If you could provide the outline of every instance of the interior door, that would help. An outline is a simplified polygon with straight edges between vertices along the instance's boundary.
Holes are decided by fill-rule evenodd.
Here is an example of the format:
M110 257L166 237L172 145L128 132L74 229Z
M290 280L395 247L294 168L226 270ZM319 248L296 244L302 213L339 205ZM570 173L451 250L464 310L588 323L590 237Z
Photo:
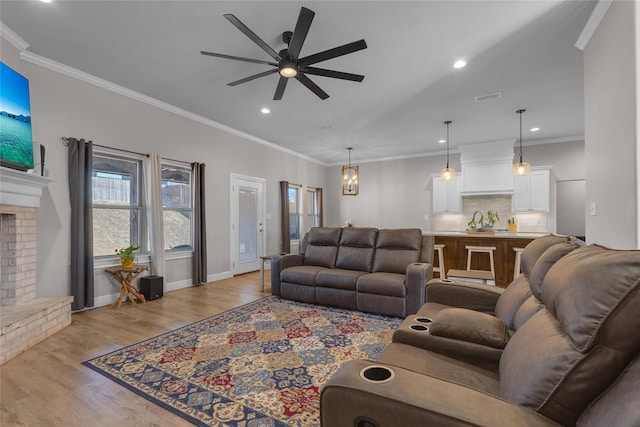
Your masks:
M261 261L260 257L264 255L265 247L265 203L264 194L266 181L260 178L232 175L231 180L231 257L232 264L231 269L233 275L241 274L259 270Z

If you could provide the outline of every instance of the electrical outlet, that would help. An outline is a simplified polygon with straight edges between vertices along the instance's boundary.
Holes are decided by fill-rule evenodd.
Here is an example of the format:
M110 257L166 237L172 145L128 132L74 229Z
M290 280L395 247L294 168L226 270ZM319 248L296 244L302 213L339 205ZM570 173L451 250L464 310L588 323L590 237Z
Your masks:
M424 220L429 220L429 215L427 214L424 215Z
M596 202L591 202L590 205L590 215L592 216L596 216L597 214L597 207Z

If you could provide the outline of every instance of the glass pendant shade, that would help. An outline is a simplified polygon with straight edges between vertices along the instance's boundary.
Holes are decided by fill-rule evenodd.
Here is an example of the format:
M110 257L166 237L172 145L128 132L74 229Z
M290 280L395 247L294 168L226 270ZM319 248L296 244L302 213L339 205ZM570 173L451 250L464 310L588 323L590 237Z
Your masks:
M443 180L450 180L454 178L455 176L455 171L453 168L447 167L440 170L440 178Z
M512 171L514 175L526 175L530 172L531 166L529 163L520 161L522 162L517 163L513 165Z
M349 161L348 166L343 166L341 175L342 179L342 195L350 195L354 196L358 195L359 189L359 170L358 166L352 166L351 163L351 156L350 156L352 148L347 148L349 151Z
M440 178L443 180L452 180L455 176L455 169L449 167L449 125L453 122L449 120L444 122L447 127L446 152L446 167L440 170Z

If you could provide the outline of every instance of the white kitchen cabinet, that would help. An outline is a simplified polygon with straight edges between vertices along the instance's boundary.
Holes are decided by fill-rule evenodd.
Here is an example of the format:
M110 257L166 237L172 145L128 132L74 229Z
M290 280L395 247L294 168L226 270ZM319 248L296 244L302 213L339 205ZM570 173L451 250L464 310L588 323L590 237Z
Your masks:
M439 178L439 174L433 174L433 213L460 213L462 208L461 199L461 189L462 177L459 175L450 180L443 180Z
M514 175L514 192L512 198L512 212L549 212L550 192L550 173L548 169L543 170L532 170L529 174L520 176Z

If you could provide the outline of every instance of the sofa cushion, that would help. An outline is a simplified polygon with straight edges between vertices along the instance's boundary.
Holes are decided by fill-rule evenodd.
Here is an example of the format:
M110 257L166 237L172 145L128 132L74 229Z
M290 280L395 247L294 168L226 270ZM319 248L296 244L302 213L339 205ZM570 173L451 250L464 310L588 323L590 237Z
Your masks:
M335 268L368 272L372 269L378 230L374 228L366 228L350 227L343 230L340 238L338 251Z
M530 295L521 305L518 309L514 317L513 330L517 330L530 318L544 307L541 301L533 295Z
M587 405L609 386L640 349L640 341L637 336L640 324L637 308L640 304L640 251L617 251L594 245L579 247L563 257L550 268L544 279L542 290L542 301L546 306L522 325L511 338L500 361L501 393L508 400L535 410L562 424L574 424Z
M505 290L498 300L495 307L495 315L504 321L507 326L511 331L516 329L514 321L516 313L522 304L531 296L531 292L528 277L524 274L519 274Z
M577 243L563 242L552 246L543 252L535 263L530 272L529 277L530 286L532 294L539 300L541 297L543 280L550 268L561 258L578 247Z
M405 274L408 265L419 260L422 243L422 233L420 229L385 229L379 230L372 272L388 272L401 274Z
M346 270L337 268L335 269L324 269L318 272L316 279L316 286L319 287L340 289L356 291L356 282L359 277L369 273L362 271Z
M483 345L498 349L504 348L509 338L509 332L504 322L494 316L488 314L461 308L447 308L438 312L429 326L429 331L432 335L454 339Z
M397 297L406 297L405 275L403 274L378 272L380 273L372 273L363 275L358 278L356 285L357 292L362 293L374 294Z
M528 277L535 264L540 257L547 249L556 244L568 242L571 240L569 236L562 236L551 234L534 239L534 240L526 245L521 256L521 272Z
M334 268L342 229L338 227L313 227L309 233L304 259L304 265L319 266L330 268Z
M321 271L326 270L326 268L317 266L296 266L282 270L280 277L281 282L289 283L307 286L315 286L317 274Z
M640 357L637 357L624 371L606 393L602 395L594 402L589 407L578 420L577 427L624 426L640 426L640 411L638 405L638 399L640 395Z

